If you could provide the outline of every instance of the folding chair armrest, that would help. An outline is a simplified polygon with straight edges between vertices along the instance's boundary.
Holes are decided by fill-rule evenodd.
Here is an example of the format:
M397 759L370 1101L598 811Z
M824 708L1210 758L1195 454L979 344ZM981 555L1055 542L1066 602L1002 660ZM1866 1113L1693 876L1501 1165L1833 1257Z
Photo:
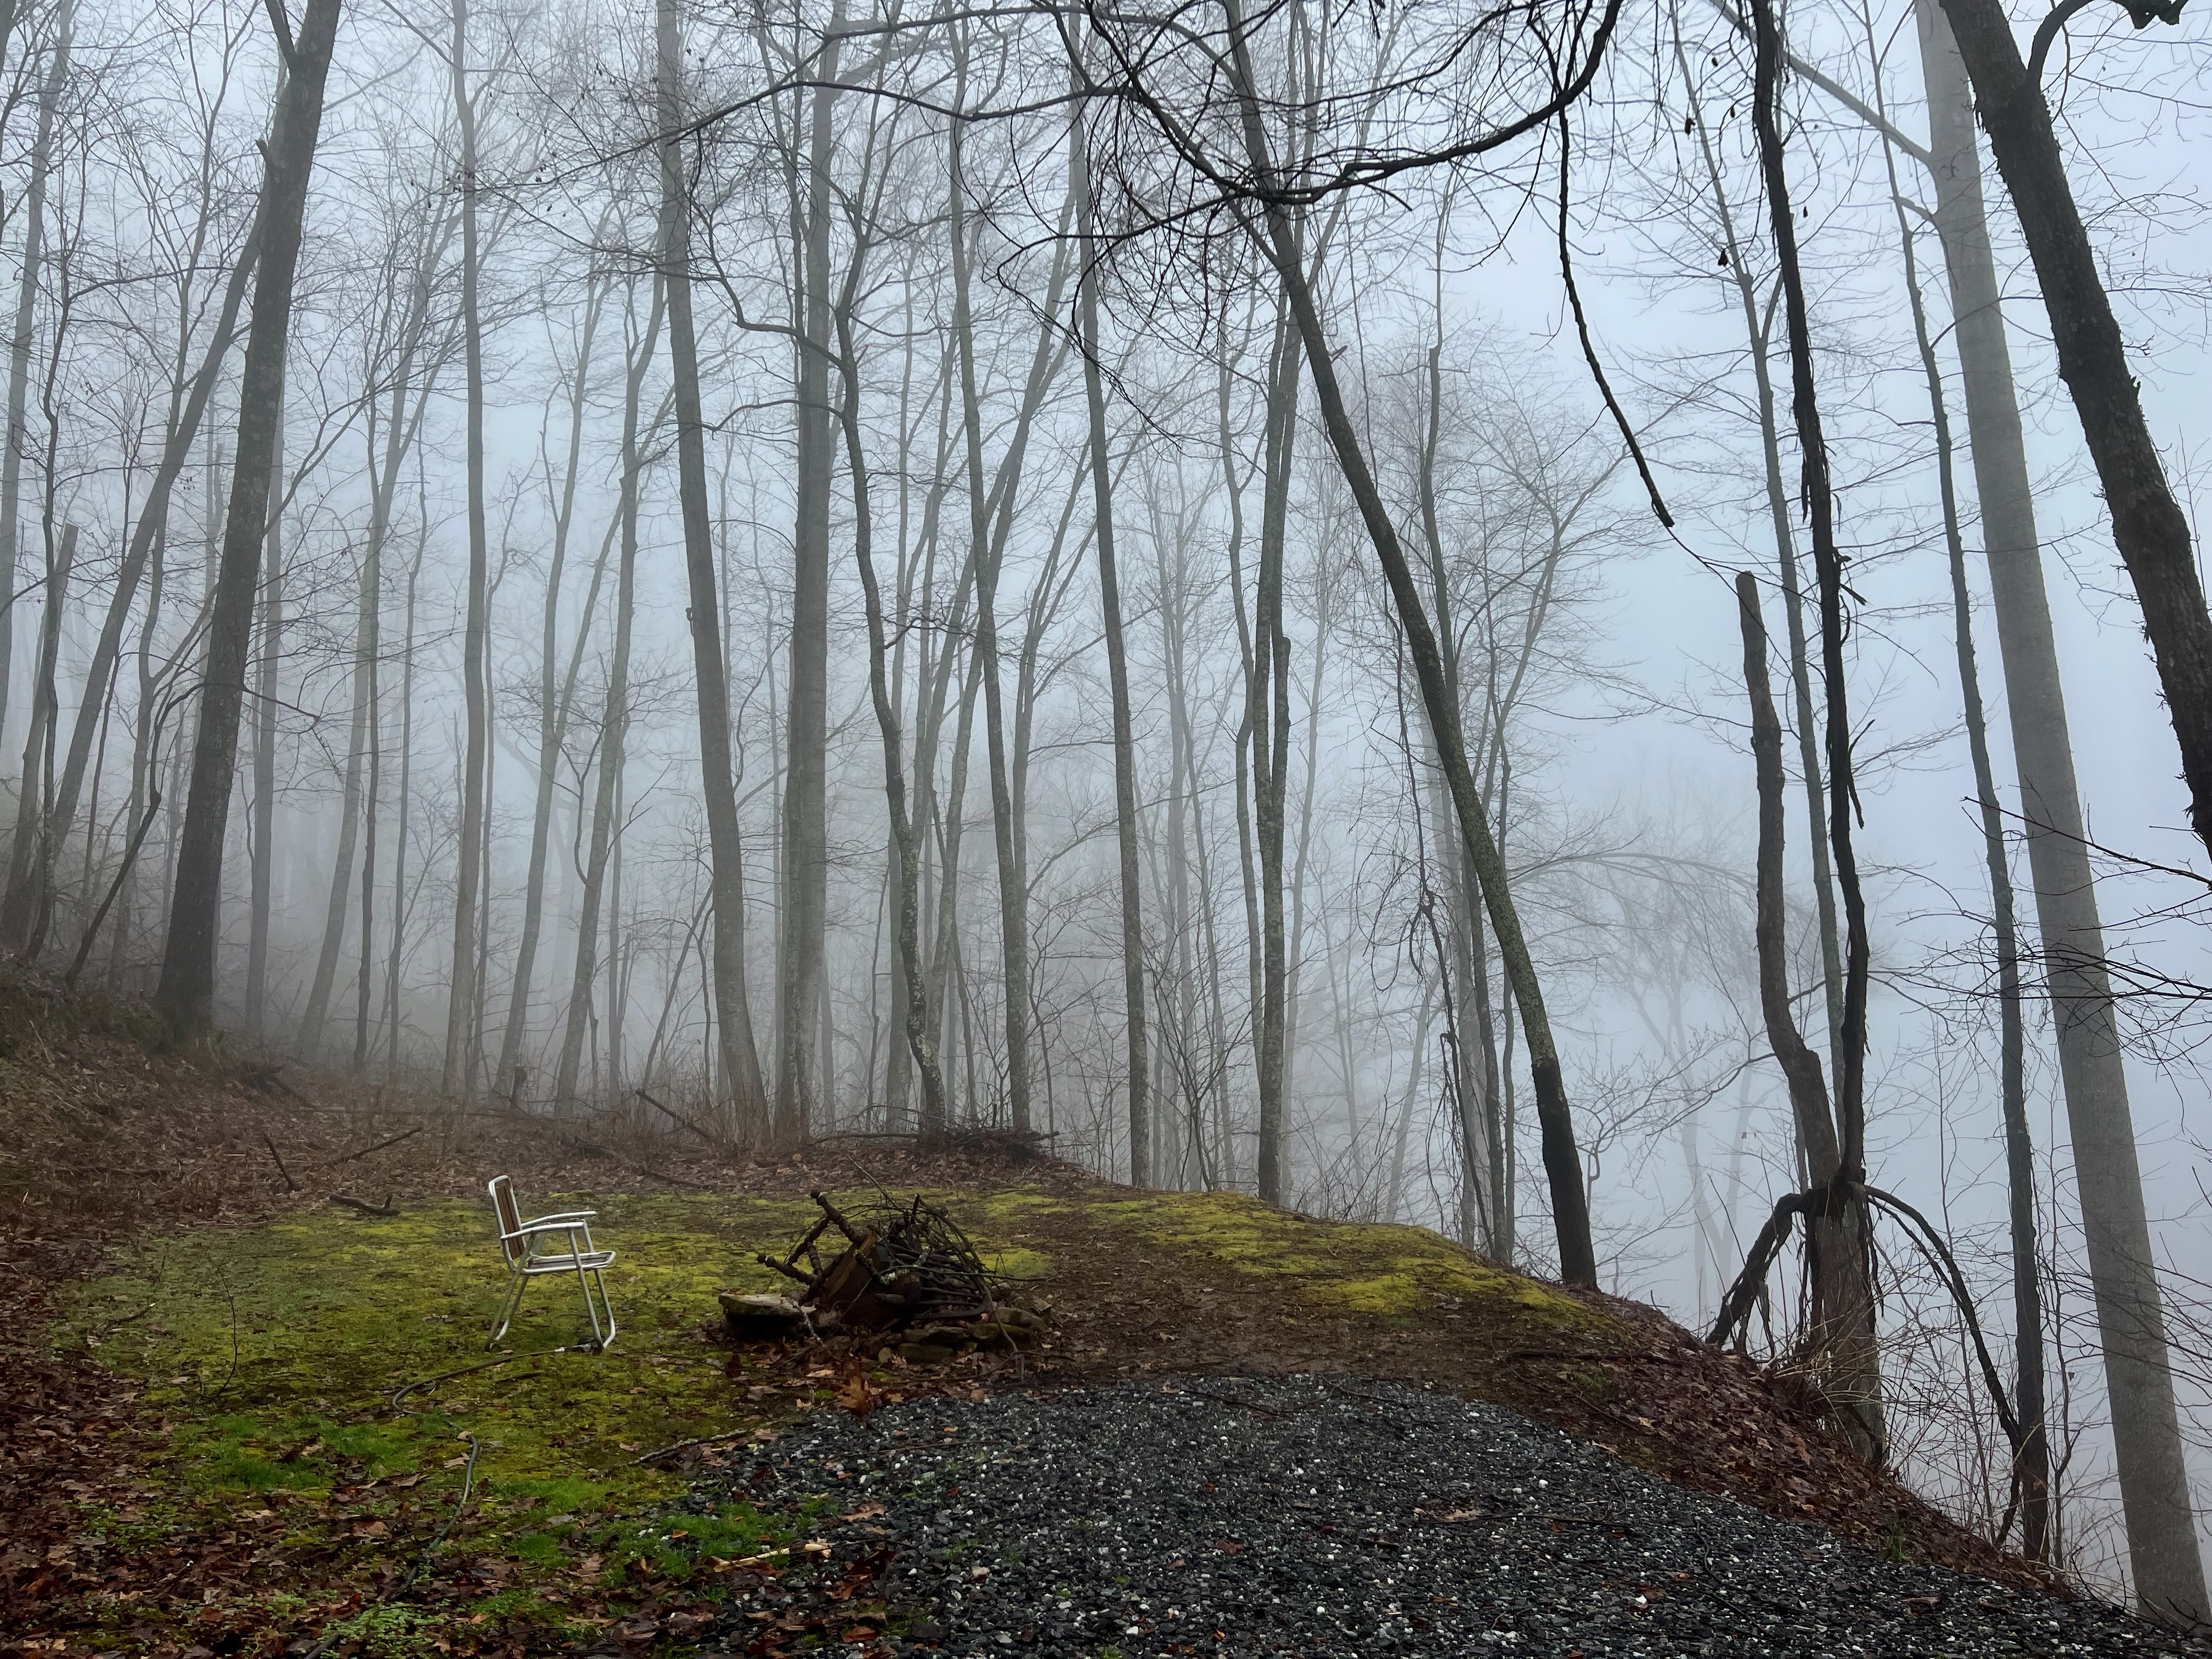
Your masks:
M527 1220L520 1224L518 1231L527 1231L536 1228L564 1225L596 1218L595 1209L578 1212L559 1212Z
M582 1250L588 1251L592 1248L588 1221L580 1214L576 1216L541 1218L525 1223L513 1232L503 1236L503 1242L531 1242L545 1236L567 1235L571 1250L575 1249L580 1235Z

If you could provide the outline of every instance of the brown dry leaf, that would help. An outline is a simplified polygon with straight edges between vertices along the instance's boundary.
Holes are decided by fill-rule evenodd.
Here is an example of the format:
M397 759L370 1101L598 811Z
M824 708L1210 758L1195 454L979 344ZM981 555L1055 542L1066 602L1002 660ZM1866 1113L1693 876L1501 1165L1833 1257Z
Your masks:
M871 1388L862 1368L856 1363L850 1370L836 1398L836 1403L857 1417L865 1417L875 1408L878 1397Z
M869 1504L840 1518L848 1522L857 1522L882 1516L887 1512L884 1505L878 1504Z

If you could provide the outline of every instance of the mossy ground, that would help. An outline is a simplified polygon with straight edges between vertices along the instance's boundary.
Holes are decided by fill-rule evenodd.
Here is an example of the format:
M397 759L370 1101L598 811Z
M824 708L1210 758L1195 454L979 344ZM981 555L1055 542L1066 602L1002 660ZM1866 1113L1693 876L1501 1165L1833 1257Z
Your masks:
M639 1450L728 1427L732 1401L722 1352L699 1340L719 1288L766 1289L775 1277L751 1257L804 1228L813 1210L804 1200L564 1194L545 1197L546 1208L596 1208L595 1236L619 1253L607 1276L622 1332L607 1352L526 1357L589 1336L574 1281L550 1276L533 1282L503 1346L525 1358L411 1393L395 1411L391 1397L405 1385L485 1358L484 1336L506 1285L485 1208L447 1200L401 1205L391 1218L326 1210L250 1229L211 1228L135 1246L129 1267L82 1287L76 1316L56 1335L94 1343L104 1364L146 1380L145 1403L175 1423L167 1472L185 1489L205 1493L323 1492L340 1485L430 1474L453 1455L462 1427L483 1441L476 1479L488 1492L532 1487L544 1498L599 1504L673 1489L669 1477L630 1466Z
M1250 1274L1290 1279L1297 1295L1326 1310L1389 1318L1428 1314L1437 1310L1477 1308L1547 1324L1604 1331L1614 1322L1564 1292L1486 1262L1429 1230L1414 1226L1316 1220L1233 1193L1138 1196L1091 1206L1098 1219L1133 1229L1151 1242Z
M410 1384L477 1364L506 1282L485 1204L447 1198L400 1202L388 1218L325 1208L129 1243L106 1274L80 1285L52 1341L140 1382L140 1411L160 1423L150 1503L87 1516L88 1533L116 1551L185 1543L211 1527L255 1522L286 1559L240 1618L313 1581L369 1586L425 1565L425 1546L456 1505L472 1436L474 1492L465 1522L435 1555L455 1577L472 1573L443 1610L367 1599L327 1626L393 1659L454 1646L455 1620L569 1639L603 1624L648 1589L710 1601L721 1565L793 1543L807 1513L763 1514L741 1504L701 1515L677 1506L684 1478L635 1462L641 1453L702 1436L743 1435L830 1401L842 1379L799 1358L775 1377L708 1340L718 1289L773 1289L780 1281L755 1253L785 1250L818 1213L802 1195L532 1194L538 1210L595 1209L594 1237L619 1253L607 1277L622 1332L605 1353L545 1353L586 1334L576 1286L557 1277L533 1283L505 1344L519 1358L392 1396ZM1292 1344L1292 1364L1324 1328L1384 1332L1470 1318L1497 1327L1601 1334L1613 1322L1583 1302L1484 1263L1426 1230L1312 1221L1233 1194L1125 1194L1018 1186L936 1192L1002 1275L1036 1282L1085 1334L1036 1361L1044 1377L1121 1373L1146 1335L1096 1296L1101 1272L1121 1283L1236 1282Z
M106 1367L142 1380L141 1407L160 1419L163 1444L149 1470L157 1499L134 1512L88 1515L87 1534L116 1549L155 1546L236 1518L276 1524L291 1554L340 1557L360 1571L414 1556L458 1500L472 1435L478 1447L468 1521L454 1547L501 1558L501 1589L470 1616L563 1621L561 1595L537 1593L557 1575L581 1576L600 1592L640 1580L682 1581L698 1563L752 1554L787 1537L793 1521L738 1508L648 1526L684 1488L679 1476L635 1462L641 1451L768 1422L789 1408L788 1396L757 1404L725 1372L729 1352L702 1339L719 1288L763 1289L775 1279L753 1254L788 1243L816 1212L802 1200L566 1193L544 1196L545 1209L596 1208L595 1237L619 1252L607 1275L621 1334L606 1352L544 1352L589 1335L577 1286L559 1276L534 1282L503 1346L520 1358L392 1399L406 1385L479 1362L505 1283L486 1206L447 1200L402 1204L390 1218L322 1210L250 1228L204 1228L167 1239L136 1241L113 1273L80 1286L71 1315L51 1334L58 1348L82 1344ZM354 1616L367 1652L434 1652L432 1615L375 1607Z

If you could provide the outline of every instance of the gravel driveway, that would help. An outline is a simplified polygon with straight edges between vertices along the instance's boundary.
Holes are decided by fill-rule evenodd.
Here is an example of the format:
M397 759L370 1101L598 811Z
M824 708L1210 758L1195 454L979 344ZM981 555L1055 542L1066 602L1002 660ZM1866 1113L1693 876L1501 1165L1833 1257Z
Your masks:
M828 1567L892 1549L878 1593L907 1617L891 1652L1089 1656L1176 1654L1632 1656L1951 1656L2208 1653L2108 1607L2021 1594L1942 1570L1887 1563L1828 1534L1668 1485L1508 1411L1395 1384L1334 1378L1202 1378L965 1402L921 1401L856 1419L832 1412L772 1446L747 1493L766 1503L830 1493ZM740 1653L767 1616L740 1601L726 1613L722 1639Z

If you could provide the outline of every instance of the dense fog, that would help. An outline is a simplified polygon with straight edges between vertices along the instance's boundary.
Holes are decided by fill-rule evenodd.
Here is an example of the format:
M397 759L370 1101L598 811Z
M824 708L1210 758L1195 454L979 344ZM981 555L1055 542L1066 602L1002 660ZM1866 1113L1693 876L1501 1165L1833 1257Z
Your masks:
M1744 10L1721 1L1192 11L527 3L33 0L0 7L0 236L10 325L0 524L14 597L0 642L10 853L0 943L72 983L155 999L179 1037L504 1111L595 1117L777 1157L832 1135L1012 1133L1115 1179L1434 1228L1497 1260L1639 1298L1806 1372L1849 1437L1970 1522L2094 1581L2204 1608L2187 1472L2212 1480L2202 988L2212 660L2190 539L2205 332L2202 15L2135 33L2112 7L2042 32L1984 0ZM2076 199L2014 208L2034 133L2052 134ZM1723 1299L1789 1194L1805 1201L1755 1300ZM1974 112L2031 55L2057 124Z

